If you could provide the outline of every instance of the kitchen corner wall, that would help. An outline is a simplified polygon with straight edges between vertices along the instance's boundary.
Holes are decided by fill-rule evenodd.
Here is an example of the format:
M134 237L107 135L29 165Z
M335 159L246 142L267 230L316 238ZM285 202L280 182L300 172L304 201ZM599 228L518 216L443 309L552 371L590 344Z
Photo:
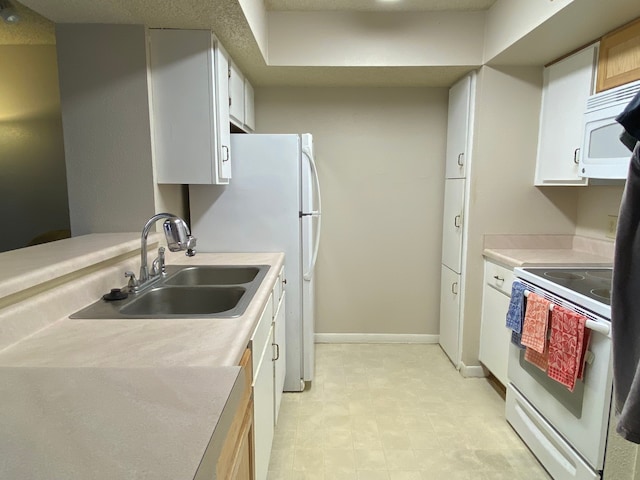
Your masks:
M314 88L261 88L256 90L256 115L260 133L312 133L323 194L322 234L317 267L317 333L412 334L437 334L439 327L439 298L444 166L447 112L447 88Z
M471 183L467 220L468 230L465 288L462 361L467 366L478 365L478 358L483 276L483 239L485 234L574 234L578 209L577 187L554 187L538 188L533 186L538 134L542 79L542 69L538 67L483 67L479 70L470 179Z
M609 215L618 216L620 204L625 184L621 184L613 186L591 185L587 187L579 187L578 196L578 212L576 230L577 235L609 240L613 239L607 236Z

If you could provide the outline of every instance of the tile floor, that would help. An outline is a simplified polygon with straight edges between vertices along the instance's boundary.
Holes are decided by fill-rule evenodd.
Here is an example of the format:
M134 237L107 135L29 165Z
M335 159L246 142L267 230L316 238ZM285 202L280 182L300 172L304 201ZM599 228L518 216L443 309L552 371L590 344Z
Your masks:
M502 480L549 480L548 476L504 419L504 401L486 379L465 379L455 370L438 345L402 345L318 344L316 352L316 379L309 391L284 394L275 434L268 480Z

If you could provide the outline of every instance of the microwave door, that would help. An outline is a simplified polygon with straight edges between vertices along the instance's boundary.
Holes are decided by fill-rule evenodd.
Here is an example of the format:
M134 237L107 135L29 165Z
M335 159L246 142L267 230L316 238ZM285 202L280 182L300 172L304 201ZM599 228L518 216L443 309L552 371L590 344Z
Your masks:
M619 111L615 111L611 117L603 119L601 113L598 120L586 121L585 126L583 147L581 152L579 170L581 176L590 178L613 179L627 179L628 165L631 154L620 138L624 128L614 120Z

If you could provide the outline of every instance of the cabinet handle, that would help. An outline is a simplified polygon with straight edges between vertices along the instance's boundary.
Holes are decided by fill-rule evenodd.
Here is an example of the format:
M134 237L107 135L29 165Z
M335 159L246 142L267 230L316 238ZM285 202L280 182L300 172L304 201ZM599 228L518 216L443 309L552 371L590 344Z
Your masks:
M454 225L456 228L460 228L461 224L461 215L456 215L454 218Z
M575 164L579 164L579 154L581 149L580 148L576 148L574 151L573 160Z
M275 358L272 359L272 361L276 361L279 360L280 356L279 344L274 343L272 346L276 347L276 354Z
M230 157L229 154L229 147L225 145L223 145L222 148L223 153L223 157L222 161L224 162L228 161Z
M458 282L454 282L453 284L452 282L451 289L452 293L456 295L458 294Z
M503 282L504 280L504 278L497 275L494 275L493 278L500 282Z
M459 153L457 159L457 163L459 166L463 166L464 162L463 160L464 158L464 151L463 153Z

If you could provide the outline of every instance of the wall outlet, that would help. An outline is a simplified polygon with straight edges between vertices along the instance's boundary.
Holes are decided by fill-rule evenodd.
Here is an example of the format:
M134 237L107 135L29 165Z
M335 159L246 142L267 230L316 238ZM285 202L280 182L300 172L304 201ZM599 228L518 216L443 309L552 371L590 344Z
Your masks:
M614 215L608 215L607 229L606 236L609 238L615 239L617 228L618 220L618 216Z

